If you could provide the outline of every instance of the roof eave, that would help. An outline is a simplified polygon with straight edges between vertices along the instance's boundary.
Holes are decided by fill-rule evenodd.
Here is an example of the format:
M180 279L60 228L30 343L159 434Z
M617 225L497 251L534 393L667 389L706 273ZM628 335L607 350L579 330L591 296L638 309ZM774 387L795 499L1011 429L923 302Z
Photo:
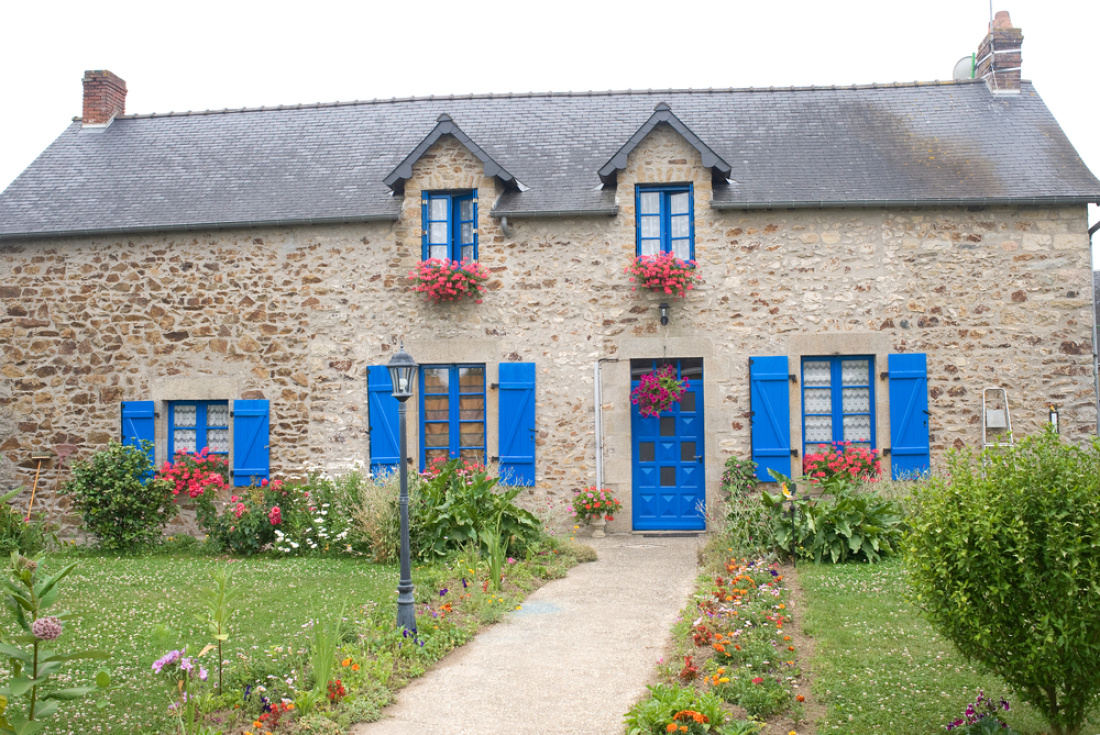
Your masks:
M375 222L395 222L399 219L399 214L369 214L353 216L297 218L285 219L226 221L222 222L158 224L97 228L0 233L0 241L6 241L83 236L103 236L133 234L142 234L156 232L175 232L234 229L249 229L263 227L287 227L292 226L348 224Z
M1100 203L1100 195L1086 196L1012 197L913 199L837 200L786 200L764 201L710 201L711 208L719 210L800 209L859 208L916 207L952 206L956 207L979 206L1014 206L1025 205L1068 206Z

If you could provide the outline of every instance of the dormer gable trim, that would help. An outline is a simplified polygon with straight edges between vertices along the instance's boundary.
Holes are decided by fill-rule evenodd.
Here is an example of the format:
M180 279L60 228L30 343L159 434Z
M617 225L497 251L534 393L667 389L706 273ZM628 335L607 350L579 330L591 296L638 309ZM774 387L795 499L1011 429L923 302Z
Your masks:
M484 174L489 177L497 177L507 186L518 186L518 182L513 175L497 162L468 136L459 127L448 114L444 113L437 118L437 124L432 130L394 170L383 180L386 186L395 191L402 191L404 182L411 178L413 166L439 139L446 135L451 135L484 164Z
M606 185L615 185L617 172L626 168L628 156L646 137L656 126L662 123L669 125L700 153L703 166L714 169L721 177L728 177L732 171L732 167L705 143L672 112L670 106L664 102L660 102L655 107L651 116L599 171L600 178Z

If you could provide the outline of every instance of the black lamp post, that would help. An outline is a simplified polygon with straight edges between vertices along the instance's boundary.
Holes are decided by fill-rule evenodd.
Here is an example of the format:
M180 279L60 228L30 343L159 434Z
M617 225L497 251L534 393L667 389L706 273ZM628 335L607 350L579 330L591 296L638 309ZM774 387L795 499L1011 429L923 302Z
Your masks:
M406 433L406 402L412 395L418 363L403 349L403 344L387 365L392 380L392 394L399 403L399 436L400 518L400 577L398 587L397 625L407 631L415 634L416 626L413 591L414 587L411 578L408 505L408 483L406 461L407 448Z

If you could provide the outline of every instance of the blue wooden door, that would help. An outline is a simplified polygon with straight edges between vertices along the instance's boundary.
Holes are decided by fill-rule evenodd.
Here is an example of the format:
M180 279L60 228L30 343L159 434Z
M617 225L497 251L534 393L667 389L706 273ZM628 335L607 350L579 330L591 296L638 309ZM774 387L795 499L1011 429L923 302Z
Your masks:
M634 530L703 530L706 522L702 512L705 500L705 479L703 373L702 359L684 359L667 360L631 360L631 390L637 387L642 375L667 363L673 365L680 377L689 379L689 387L677 405L655 417L642 417L637 406L632 404L632 518Z

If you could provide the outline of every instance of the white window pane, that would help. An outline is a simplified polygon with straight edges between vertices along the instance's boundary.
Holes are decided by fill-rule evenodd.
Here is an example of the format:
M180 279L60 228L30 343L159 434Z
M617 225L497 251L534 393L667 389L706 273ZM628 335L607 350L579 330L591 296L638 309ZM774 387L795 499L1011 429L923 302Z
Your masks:
M227 404L222 405L216 404L211 404L207 406L207 415L206 426L228 426L229 422L229 409Z
M870 388L843 388L842 409L844 413L870 413Z
M869 360L843 360L841 369L843 385L867 385L870 383L869 376Z
M829 361L807 360L803 365L805 386L829 386L831 382L830 377L830 365Z
M461 260L474 260L474 245L464 245L461 249Z
M179 405L174 407L174 426L193 427L197 425L197 408L193 405Z
M685 238L690 236L690 219L686 216L676 216L671 219L672 235L673 238Z
M445 243L440 245L430 245L428 254L429 258L440 259L440 260L449 258L448 247Z
M229 433L228 429L211 429L207 431L207 446L211 452L224 453L229 452Z
M652 256L660 254L660 247L659 240L653 239L648 240L643 240L640 247L641 251L640 254L644 256Z
M804 398L805 404L803 408L804 413L813 414L831 414L832 408L831 389L827 388L818 388L814 389L808 388L804 392Z
M182 451L192 453L196 451L196 429L176 429L174 435L174 449L176 453Z
M460 216L462 221L471 221L473 218L473 200L468 199L461 202L460 207Z
M673 215L682 214L687 214L689 210L689 194L685 192L671 195L671 211Z
M432 222L429 227L429 242L433 244L444 244L449 242L448 231L448 225L444 222Z
M447 393L449 382L449 372L447 368L425 368L423 372L423 388L426 393Z
M808 443L813 442L832 442L832 418L829 416L805 416L805 434L804 441Z
M871 438L871 427L870 416L846 416L843 418L844 440L851 442L869 442Z
M474 230L472 223L465 223L461 225L461 242L464 244L472 244L474 238L473 234Z
M676 240L672 242L672 251L675 257L685 260L690 260L690 241L685 239L680 240Z
M447 220L448 202L446 198L434 198L430 200L429 211L429 219L434 220Z
M656 238L660 236L660 220L656 217L644 217L641 219L642 235L643 238Z
M660 206L660 194L656 192L643 192L640 196L641 214L658 214Z

